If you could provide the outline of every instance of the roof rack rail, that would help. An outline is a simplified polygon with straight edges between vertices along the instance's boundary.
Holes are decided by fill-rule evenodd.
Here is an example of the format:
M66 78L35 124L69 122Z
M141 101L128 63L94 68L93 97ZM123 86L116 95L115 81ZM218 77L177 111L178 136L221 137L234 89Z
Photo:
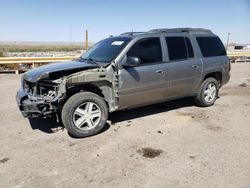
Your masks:
M164 28L160 29L154 29L149 31L149 33L181 33L185 32L192 33L207 33L211 34L212 32L211 30L200 28L171 28L167 29Z
M129 35L130 36L134 35L143 34L147 32L126 32L119 35Z

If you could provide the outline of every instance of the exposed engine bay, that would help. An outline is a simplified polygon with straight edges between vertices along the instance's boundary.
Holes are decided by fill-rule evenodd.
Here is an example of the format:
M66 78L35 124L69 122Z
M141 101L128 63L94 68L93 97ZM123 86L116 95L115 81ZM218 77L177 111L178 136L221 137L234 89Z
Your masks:
M28 98L32 101L38 101L40 100L46 102L52 102L56 100L58 95L59 85L52 80L47 80L45 79L36 83L29 82L25 80L23 80L23 88L25 92L26 94L27 92Z

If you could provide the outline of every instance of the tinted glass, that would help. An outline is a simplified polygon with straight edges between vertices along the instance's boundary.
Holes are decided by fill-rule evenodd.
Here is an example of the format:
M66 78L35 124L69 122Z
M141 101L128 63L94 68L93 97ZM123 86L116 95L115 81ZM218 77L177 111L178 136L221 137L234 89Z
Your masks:
M138 57L140 58L142 63L151 63L158 62L162 61L162 56L160 40L159 38L148 38L140 40L134 44L127 54L128 57Z
M190 41L189 38L185 37L186 42L188 51L188 57L190 58L194 57L193 49Z
M201 50L202 54L204 57L221 56L226 55L226 52L223 44L219 38L217 37L197 37L197 41Z
M80 57L83 59L92 59L99 62L108 62L115 58L118 54L127 44L131 39L130 38L122 37L118 37L114 38L108 38L101 41L96 44L83 55Z
M168 48L169 56L169 60L173 60L186 59L188 56L186 47L186 43L184 37L166 37L166 40Z

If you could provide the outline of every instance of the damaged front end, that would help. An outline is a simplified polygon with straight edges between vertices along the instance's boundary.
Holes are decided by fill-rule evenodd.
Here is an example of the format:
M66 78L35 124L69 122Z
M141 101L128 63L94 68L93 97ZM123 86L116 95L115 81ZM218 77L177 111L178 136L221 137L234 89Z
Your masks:
M65 100L69 98L68 91L75 87L82 86L80 91L84 91L86 85L91 85L99 89L104 99L108 104L110 112L115 111L118 107L118 83L117 72L115 71L114 62L112 62L110 66L104 68L102 67L86 67L81 69L73 70L62 70L52 73L48 73L48 72L34 76L34 72L29 72L25 73L23 77L21 82L22 87L17 93L16 97L17 103L21 112L24 117L29 117L33 118L38 117L46 117L52 114L61 110L62 105Z
M21 85L21 89L17 92L16 99L18 106L24 117L45 117L50 115L53 113L58 111L59 104L66 96L66 77L76 72L96 67L96 65L86 63L77 61L65 61L67 62L54 63L42 66L28 71L22 76Z
M58 103L65 98L65 88L63 82L63 80L59 79L55 80L45 79L47 78L34 82L30 82L24 79L22 79L22 86L17 93L16 97L17 103L21 112L24 117L45 117L50 115L55 112L56 112Z

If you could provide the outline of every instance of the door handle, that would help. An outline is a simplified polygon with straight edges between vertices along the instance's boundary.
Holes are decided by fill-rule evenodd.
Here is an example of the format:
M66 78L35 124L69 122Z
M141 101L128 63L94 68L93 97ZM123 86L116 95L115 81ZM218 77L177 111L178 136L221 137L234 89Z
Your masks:
M159 74L163 74L165 72L162 70L156 70L155 72Z
M200 67L197 65L192 65L192 68L196 68L196 69Z

